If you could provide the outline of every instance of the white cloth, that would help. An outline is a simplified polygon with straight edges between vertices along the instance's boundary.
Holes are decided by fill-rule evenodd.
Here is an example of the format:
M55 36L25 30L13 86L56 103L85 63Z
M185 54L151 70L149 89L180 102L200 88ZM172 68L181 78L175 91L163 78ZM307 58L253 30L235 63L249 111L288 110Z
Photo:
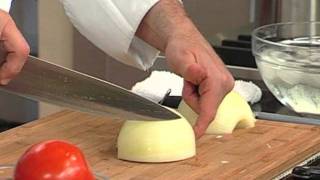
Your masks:
M183 80L181 77L169 72L163 71L153 71L149 77L142 81L135 84L131 90L135 93L152 101L157 103L162 100L165 96L169 88L171 91L170 95L175 96L181 96L183 87ZM236 80L234 89L233 90L237 92L248 102L252 104L256 103L260 101L262 96L262 92L260 88L252 82L248 82L240 80Z
M141 21L150 8L160 0L60 0L64 6L66 13L75 27L78 29L80 33L99 48L114 58L126 64L145 70L152 66L159 52L158 50L152 47L142 40L135 36L135 33Z
M9 12L11 5L11 1L13 0L0 0L0 9L5 10L3 11Z
M170 72L164 71L153 71L150 76L144 80L140 82L139 82L132 87L132 92L133 92L152 101L157 103L161 101L164 97L170 88L171 92L170 95L175 96L182 96L183 79L179 76Z
M260 101L262 97L262 92L260 88L257 85L250 81L249 82L240 80L236 80L235 83L234 89L233 90L237 92L248 102L252 104L256 103Z

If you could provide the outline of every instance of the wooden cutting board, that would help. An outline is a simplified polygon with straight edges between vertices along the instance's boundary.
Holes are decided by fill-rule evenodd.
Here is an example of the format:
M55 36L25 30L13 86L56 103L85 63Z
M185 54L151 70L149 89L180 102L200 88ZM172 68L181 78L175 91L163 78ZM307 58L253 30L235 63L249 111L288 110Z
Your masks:
M269 179L279 174L289 168L302 161L311 155L320 151L320 128L313 126L271 122L259 120L255 128L243 130L237 130L231 135L226 135L222 137L214 135L206 135L197 142L197 156L187 160L176 162L155 164L126 162L116 158L116 150L115 146L116 138L122 123L120 120L112 120L83 113L71 111L67 110L27 124L0 134L0 164L15 163L20 155L32 144L43 140L54 139L61 139L66 140L78 145L84 152L87 159L94 170L106 175L112 179L133 179L137 180L158 179L243 179Z

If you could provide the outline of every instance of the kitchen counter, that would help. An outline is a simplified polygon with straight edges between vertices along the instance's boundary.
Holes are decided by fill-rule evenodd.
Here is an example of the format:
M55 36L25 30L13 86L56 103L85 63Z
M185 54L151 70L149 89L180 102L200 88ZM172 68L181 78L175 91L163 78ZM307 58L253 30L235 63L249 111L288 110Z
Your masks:
M207 135L201 138L197 143L197 156L187 160L177 162L152 164L153 163L136 163L119 160L116 157L116 138L123 121L119 120L113 120L106 117L100 117L74 111L66 110L38 120L28 123L16 128L0 133L0 164L14 164L22 153L31 145L40 141L51 139L59 139L66 140L75 144L82 149L85 155L93 169L113 179L194 179L198 178L205 179L269 179L276 176L312 155L318 152L320 148L320 128L313 126L271 122L259 120L255 128L242 130L237 130L231 135L225 135L222 137L214 135Z

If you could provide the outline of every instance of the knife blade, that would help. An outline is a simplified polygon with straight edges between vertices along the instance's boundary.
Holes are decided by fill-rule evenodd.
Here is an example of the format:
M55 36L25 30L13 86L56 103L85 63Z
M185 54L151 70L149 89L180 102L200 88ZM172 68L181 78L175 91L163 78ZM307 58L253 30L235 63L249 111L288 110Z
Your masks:
M6 86L0 86L0 90L34 100L46 102L71 108L90 113L104 115L116 118L123 118L127 120L139 120L150 121L171 120L181 118L176 114L158 104L135 94L125 89L106 81L60 66L32 56L29 56L27 61L19 75Z

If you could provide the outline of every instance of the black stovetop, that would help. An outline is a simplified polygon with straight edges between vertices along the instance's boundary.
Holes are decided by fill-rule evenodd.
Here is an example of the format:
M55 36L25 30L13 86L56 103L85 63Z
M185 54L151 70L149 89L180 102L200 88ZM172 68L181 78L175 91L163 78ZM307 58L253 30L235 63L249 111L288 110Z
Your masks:
M230 65L255 68L257 67L254 58L252 54L251 45L251 36L249 35L240 35L235 39L226 39L222 40L221 45L212 45L212 46L224 62L225 64Z
M319 180L320 178L320 157L318 157L314 159L302 166L298 166L294 168L290 174L281 179L282 180Z

